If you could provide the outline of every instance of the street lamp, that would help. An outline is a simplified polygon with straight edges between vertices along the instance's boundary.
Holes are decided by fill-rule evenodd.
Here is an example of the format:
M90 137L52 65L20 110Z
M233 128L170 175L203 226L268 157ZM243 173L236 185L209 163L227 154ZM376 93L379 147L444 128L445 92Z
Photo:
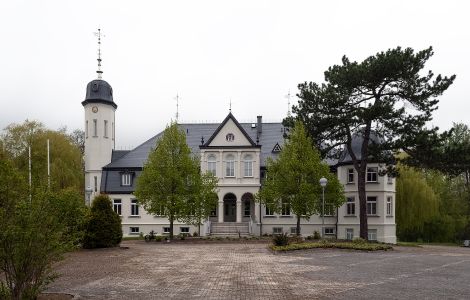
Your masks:
M85 188L86 200L86 205L89 206L90 206L90 201L91 195L93 191L93 189L89 186Z
M322 230L321 237L324 238L324 215L325 197L325 188L328 182L328 181L326 178L322 177L319 181L320 184L322 188Z

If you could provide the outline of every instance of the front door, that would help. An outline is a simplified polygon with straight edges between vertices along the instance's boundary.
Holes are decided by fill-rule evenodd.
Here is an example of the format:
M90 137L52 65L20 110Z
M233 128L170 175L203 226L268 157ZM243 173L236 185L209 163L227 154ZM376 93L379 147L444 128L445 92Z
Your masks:
M225 200L224 203L224 222L235 222L236 220L236 201L232 200Z

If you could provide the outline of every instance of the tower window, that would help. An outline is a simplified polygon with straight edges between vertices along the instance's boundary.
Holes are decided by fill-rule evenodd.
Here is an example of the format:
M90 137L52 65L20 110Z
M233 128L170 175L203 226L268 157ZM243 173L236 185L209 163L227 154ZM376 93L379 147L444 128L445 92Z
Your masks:
M86 121L85 132L85 137L88 138L88 129L89 131L88 125L88 121Z
M104 120L104 137L107 138L108 138L108 121L106 120Z
M93 137L97 137L98 136L97 131L98 133L97 128L97 119L94 119L93 122Z
M115 126L113 121L112 123L112 140L116 139L115 138Z

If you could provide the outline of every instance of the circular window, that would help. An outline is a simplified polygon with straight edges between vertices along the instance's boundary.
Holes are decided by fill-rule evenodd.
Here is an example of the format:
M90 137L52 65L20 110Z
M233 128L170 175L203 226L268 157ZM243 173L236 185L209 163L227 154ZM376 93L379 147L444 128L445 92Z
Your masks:
M226 139L229 143L230 142L234 141L235 137L233 133L229 133L226 135Z

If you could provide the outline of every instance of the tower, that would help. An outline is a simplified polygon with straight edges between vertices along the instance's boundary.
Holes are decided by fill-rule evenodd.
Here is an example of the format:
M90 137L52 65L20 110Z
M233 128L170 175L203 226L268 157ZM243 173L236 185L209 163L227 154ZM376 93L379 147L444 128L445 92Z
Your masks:
M117 106L113 100L113 90L109 83L102 79L101 62L101 32L98 28L98 71L97 69L98 78L88 83L86 90L86 96L82 104L84 108L85 116L85 187L90 187L92 191L91 199L95 196L100 193L100 188L102 168L111 162L111 158L115 145L115 113Z

